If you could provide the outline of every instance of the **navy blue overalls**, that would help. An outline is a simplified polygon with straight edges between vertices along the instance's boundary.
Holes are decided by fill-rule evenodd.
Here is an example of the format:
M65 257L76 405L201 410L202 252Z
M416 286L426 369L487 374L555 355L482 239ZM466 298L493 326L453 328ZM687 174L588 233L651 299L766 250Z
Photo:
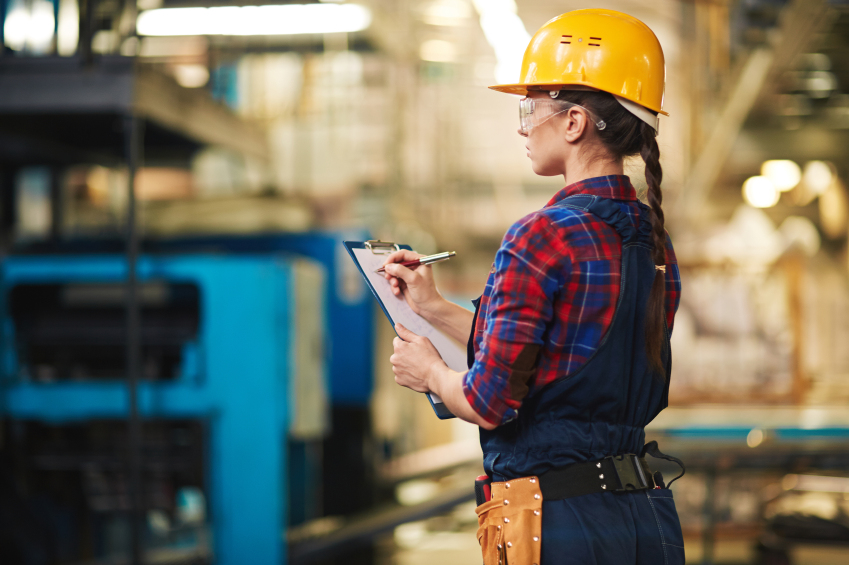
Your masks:
M622 265L619 297L612 324L595 353L582 368L565 378L559 379L526 397L516 419L491 431L480 429L485 471L495 482L536 475L580 461L596 460L613 455L629 453L642 454L645 441L644 427L667 405L671 360L668 330L665 354L665 380L651 372L645 351L645 310L655 272L653 259L649 208L640 204L640 224L637 230L615 201L591 195L574 195L554 205L593 213L615 229L622 238ZM541 565L632 565L684 565L684 553L681 528L670 490L664 488L620 493L602 492L558 500L543 500ZM470 349L470 363L475 359Z

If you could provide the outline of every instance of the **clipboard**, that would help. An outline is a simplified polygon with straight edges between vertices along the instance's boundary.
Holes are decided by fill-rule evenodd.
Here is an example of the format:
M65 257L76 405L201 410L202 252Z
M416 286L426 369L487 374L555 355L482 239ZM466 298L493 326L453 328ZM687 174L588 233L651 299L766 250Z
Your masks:
M372 272L384 262L382 256L402 249L412 250L410 246L376 240L362 241L343 241L346 249L365 280L369 288L394 329L395 323L393 316L403 325L418 335L424 335L430 339L448 366L454 370L461 371L467 370L466 351L411 310L403 297L396 297L387 290L389 286L382 275ZM456 418L436 394L428 393L426 395L438 419ZM387 288L378 290L375 286L384 284Z

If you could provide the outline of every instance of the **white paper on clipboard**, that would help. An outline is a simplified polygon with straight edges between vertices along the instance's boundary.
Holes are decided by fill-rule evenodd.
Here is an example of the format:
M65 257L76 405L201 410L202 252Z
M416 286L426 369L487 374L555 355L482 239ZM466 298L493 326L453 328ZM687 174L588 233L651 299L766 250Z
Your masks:
M376 254L368 249L353 249L355 256L365 274L392 320L404 326L415 334L428 338L437 350L448 367L455 371L462 372L467 371L467 353L465 349L446 335L435 328L423 318L412 310L404 298L393 294L389 283L382 274L374 272L383 265L386 255ZM428 393L433 403L442 403L441 399L436 394Z

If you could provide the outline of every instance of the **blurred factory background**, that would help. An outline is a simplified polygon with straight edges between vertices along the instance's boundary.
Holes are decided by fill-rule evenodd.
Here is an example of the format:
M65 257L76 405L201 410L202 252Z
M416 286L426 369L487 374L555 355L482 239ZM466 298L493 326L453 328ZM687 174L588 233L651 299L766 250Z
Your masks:
M471 480L481 471L476 427L435 418L426 399L394 384L389 362L392 332L340 242L345 239L399 241L425 253L456 249L458 259L435 267L442 292L466 307L480 294L501 237L512 221L545 204L562 180L534 176L517 132L516 99L484 88L516 77L529 34L558 13L586 7L613 8L641 18L658 34L667 58L666 106L660 134L667 222L681 264L684 293L675 328L671 406L650 426L649 437L688 463L688 475L674 485L690 563L823 565L849 562L849 172L849 2L839 0L359 0L302 4L223 0L3 0L0 5L0 560L3 565L106 564L455 564L480 562ZM645 188L639 161L627 168L638 189Z

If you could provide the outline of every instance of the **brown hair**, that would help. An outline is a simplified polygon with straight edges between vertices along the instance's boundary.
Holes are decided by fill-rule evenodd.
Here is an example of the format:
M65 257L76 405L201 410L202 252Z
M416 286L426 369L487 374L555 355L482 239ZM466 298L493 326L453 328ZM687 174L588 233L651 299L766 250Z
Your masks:
M653 248L652 254L655 265L660 266L665 265L666 232L664 228L663 197L661 187L663 173L659 160L660 155L653 128L629 112L610 94L596 91L577 91L563 90L556 99L580 104L606 121L606 128L595 131L603 145L613 159L618 160L639 154L645 163L645 176L648 187L647 198L651 211L652 238ZM664 323L665 311L664 303L665 287L665 273L656 269L647 307L645 332L647 357L652 368L661 375L665 375L662 358L666 335Z

